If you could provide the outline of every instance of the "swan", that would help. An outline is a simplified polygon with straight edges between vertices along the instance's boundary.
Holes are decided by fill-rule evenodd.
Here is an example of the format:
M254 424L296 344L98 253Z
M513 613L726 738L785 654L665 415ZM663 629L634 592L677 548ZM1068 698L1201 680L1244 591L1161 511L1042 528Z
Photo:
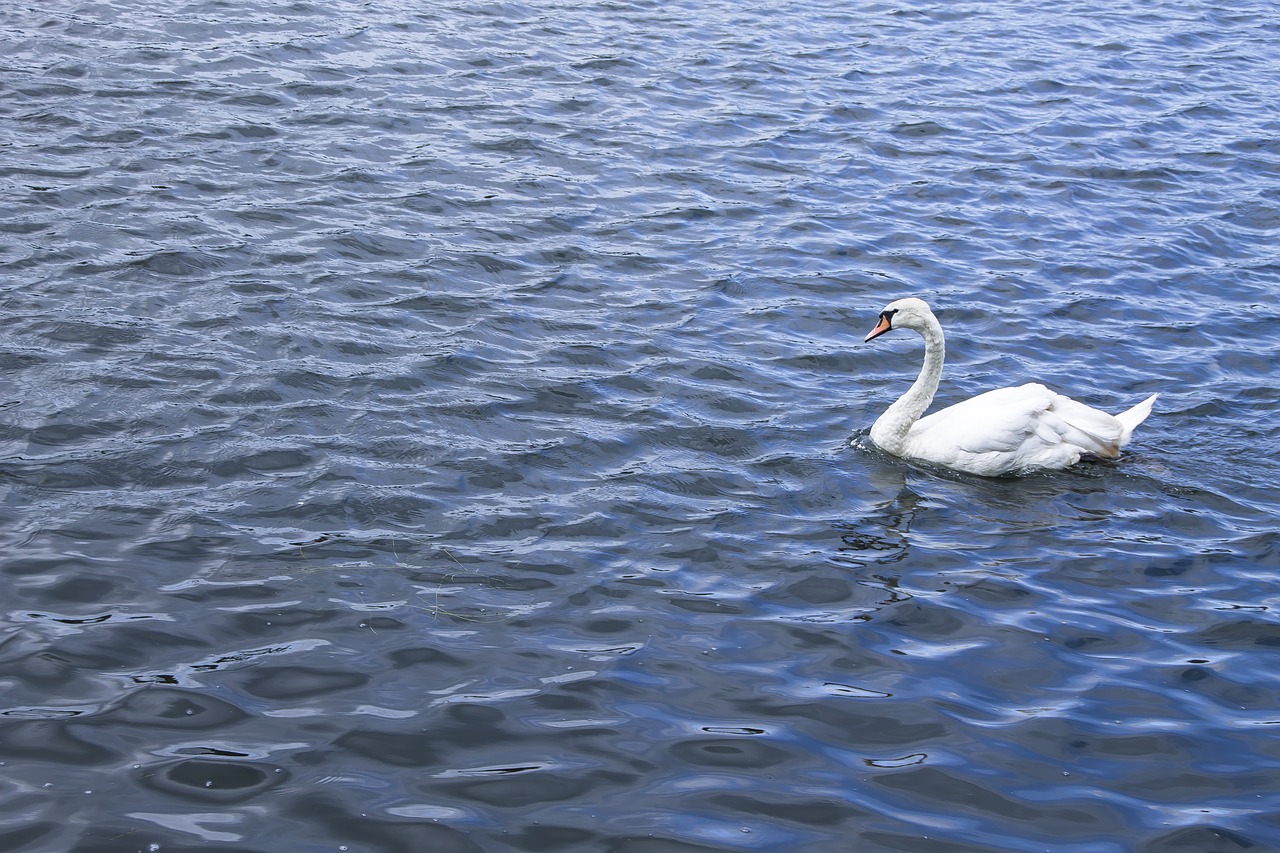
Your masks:
M869 435L876 446L893 455L927 462L964 472L986 476L1068 468L1085 456L1114 459L1130 439L1133 430L1147 418L1158 395L1154 394L1121 414L1113 415L1080 403L1036 383L992 390L921 418L937 391L944 360L944 335L939 321L924 301L910 296L887 304L864 343L897 329L910 329L922 335L925 343L924 365L915 383L874 422Z

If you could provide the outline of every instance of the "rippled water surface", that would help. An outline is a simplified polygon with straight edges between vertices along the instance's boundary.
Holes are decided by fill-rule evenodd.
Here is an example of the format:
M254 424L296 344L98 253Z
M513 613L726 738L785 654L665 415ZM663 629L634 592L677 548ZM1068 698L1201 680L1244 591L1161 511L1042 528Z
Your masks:
M1187 2L457 2L47 2L9 3L0 13L0 686L0 851L831 851L1190 853L1280 850L1280 426L1280 21L1272 4ZM1114 412L1159 391L1157 408L1120 461L1006 481L944 475L871 449L865 430L919 369L920 343L907 333L861 344L884 303L910 293L929 299L950 335L941 402L1032 379Z

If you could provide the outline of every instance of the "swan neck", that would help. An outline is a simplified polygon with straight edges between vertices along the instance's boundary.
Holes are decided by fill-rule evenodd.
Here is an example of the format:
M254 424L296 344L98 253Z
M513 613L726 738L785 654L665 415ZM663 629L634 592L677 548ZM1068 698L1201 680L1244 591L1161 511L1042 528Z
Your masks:
M932 402L939 384L945 358L945 340L940 324L932 317L928 317L929 323L919 331L925 342L924 361L919 375L910 388L877 420L872 429L872 438L875 443L889 452L901 455L904 450L907 436L912 426L924 413Z
M931 326L921 331L925 344L924 360L919 376L901 400L909 400L914 410L913 420L918 419L932 402L939 385L945 357L945 346L943 333L939 324L934 320Z

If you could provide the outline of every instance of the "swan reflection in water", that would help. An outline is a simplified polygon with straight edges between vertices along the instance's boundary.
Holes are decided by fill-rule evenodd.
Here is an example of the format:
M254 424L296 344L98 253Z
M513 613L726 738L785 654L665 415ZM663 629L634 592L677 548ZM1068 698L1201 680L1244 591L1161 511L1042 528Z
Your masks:
M855 512L831 523L836 538L831 547L830 562L843 567L858 584L884 590L890 597L878 603L882 606L911 599L912 576L941 578L958 585L1019 571L1018 565L1030 569L1043 565L1046 555L1025 545L1027 538L1073 526L1092 531L1106 528L1118 474L1112 466L1097 464L1013 479L993 479L960 473L910 460L906 463L884 456L863 431L853 437L853 444L868 452L860 481L867 501ZM1081 549L1091 551L1096 532L1081 538ZM1127 488L1141 487L1143 480L1124 475Z

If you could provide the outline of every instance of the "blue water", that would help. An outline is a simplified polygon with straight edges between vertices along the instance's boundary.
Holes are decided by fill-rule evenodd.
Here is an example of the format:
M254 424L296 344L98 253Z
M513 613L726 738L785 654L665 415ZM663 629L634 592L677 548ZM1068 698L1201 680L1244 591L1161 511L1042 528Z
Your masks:
M654 3L62 2L0 9L0 851L831 851L1189 853L1280 850L1280 391L1280 19L1265 2ZM1019 479L987 480L923 469L872 449L865 431L919 370L920 342L904 333L861 344L884 303L907 294L928 298L949 334L940 406L992 387L1037 381L1110 412L1162 395L1121 460Z

